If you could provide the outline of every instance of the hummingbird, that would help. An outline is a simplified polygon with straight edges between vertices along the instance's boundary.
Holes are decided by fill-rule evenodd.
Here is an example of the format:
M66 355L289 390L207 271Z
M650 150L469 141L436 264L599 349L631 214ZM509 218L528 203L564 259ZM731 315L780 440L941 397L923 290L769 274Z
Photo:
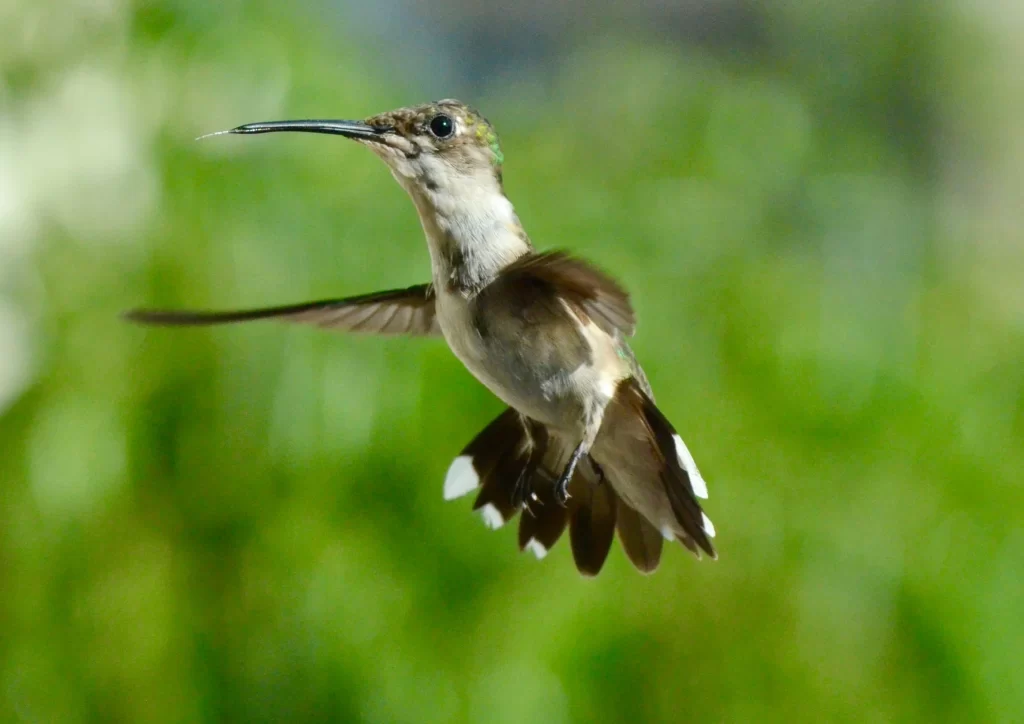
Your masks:
M127 319L151 325L210 325L272 319L349 332L442 337L463 366L507 406L453 460L443 482L443 497L449 501L477 491L474 508L490 528L500 528L521 512L518 531L518 546L542 559L568 528L573 561L581 574L596 577L606 560L616 533L631 564L646 574L659 566L664 540L677 541L697 556L717 557L712 541L716 530L698 501L707 497L707 486L686 444L657 406L648 380L627 342L637 325L629 294L614 278L593 264L563 250L537 251L503 189L504 156L493 125L475 109L453 98L384 112L362 120L296 120L252 123L207 135L300 132L342 136L366 147L380 157L415 205L431 260L431 281L401 289L276 307L230 311L182 311L143 309L127 312Z

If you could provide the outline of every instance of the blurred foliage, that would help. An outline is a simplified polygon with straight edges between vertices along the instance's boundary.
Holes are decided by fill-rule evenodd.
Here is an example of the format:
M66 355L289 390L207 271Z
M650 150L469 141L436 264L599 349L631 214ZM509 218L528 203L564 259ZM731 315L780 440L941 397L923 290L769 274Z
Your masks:
M632 289L641 324L635 342L659 398L708 477L721 560L697 563L682 548L668 550L655 576L638 576L617 549L597 580L580 580L563 542L542 563L517 553L513 531L488 532L462 502L444 505L439 491L448 462L501 407L437 341L370 339L267 324L209 330L142 330L117 320L128 306L249 307L398 287L427 279L428 259L412 206L373 156L339 139L311 136L191 139L241 122L307 116L356 117L431 98L394 62L379 72L380 43L279 4L10 0L0 18L0 433L0 719L19 721L723 721L1020 721L1024 538L1019 515L1024 447L1024 248L1019 237L1020 131L1000 22L980 22L967 5L784 3L764 6L766 45L744 52L700 51L583 29L557 65L472 99L502 131L508 192L538 247L570 247L613 271Z

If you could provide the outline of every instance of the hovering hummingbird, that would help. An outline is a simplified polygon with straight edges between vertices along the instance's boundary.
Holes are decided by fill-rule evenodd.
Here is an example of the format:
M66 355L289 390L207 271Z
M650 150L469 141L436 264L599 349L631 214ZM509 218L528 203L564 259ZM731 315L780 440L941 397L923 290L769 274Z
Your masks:
M383 160L414 203L426 237L432 268L432 282L392 291L271 308L212 312L137 310L125 315L136 322L163 325L203 325L274 319L354 332L443 337L459 361L509 407L481 431L451 464L442 487L445 499L455 499L479 489L474 506L491 528L499 528L521 511L518 544L542 559L568 527L573 558L581 574L596 575L604 564L616 530L626 554L638 570L651 573L659 564L664 539L677 540L697 556L717 557L711 541L716 531L697 500L707 497L707 486L683 440L655 404L649 383L625 339L634 333L635 317L627 292L604 271L562 251L539 252L533 246L503 189L503 156L494 127L477 111L454 99L381 113L363 121L309 120L252 123L209 135L302 132L341 135L367 147Z

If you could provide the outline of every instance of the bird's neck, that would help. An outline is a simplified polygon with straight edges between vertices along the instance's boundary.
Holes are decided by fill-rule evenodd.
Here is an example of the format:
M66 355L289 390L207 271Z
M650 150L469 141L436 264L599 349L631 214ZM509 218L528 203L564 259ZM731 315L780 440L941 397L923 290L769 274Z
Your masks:
M498 180L486 177L457 176L428 184L420 184L408 190L416 206L427 239L431 257L434 284L438 289L468 295L474 294L496 277L500 271L520 257L532 250L532 246Z

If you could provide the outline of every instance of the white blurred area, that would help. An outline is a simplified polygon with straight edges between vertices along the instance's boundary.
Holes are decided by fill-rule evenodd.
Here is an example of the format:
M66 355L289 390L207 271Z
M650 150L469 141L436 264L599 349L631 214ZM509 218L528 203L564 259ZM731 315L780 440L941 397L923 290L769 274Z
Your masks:
M130 244L146 225L159 204L158 175L152 161L150 145L162 119L147 118L135 89L126 28L128 5L120 2L65 2L12 0L0 12L5 41L0 46L0 190L0 411L9 406L33 379L37 371L38 324L47 303L35 263L57 237L88 245Z
M133 7L125 0L9 0L0 9L4 40L0 45L0 412L13 403L33 380L45 355L34 352L40 344L38 328L49 300L36 266L39 259L65 243L93 248L98 260L111 253L120 263L139 264L145 260L144 235L157 224L161 210L160 168L153 149L160 133L196 135L220 120L275 106L286 92L287 60L279 58L278 73L244 81L244 73L204 58L176 58L161 44L133 45L129 33ZM182 95L198 114L190 128L168 127L175 103ZM80 284L110 284L110 275L83 267ZM172 66L179 62L195 65L192 71Z

